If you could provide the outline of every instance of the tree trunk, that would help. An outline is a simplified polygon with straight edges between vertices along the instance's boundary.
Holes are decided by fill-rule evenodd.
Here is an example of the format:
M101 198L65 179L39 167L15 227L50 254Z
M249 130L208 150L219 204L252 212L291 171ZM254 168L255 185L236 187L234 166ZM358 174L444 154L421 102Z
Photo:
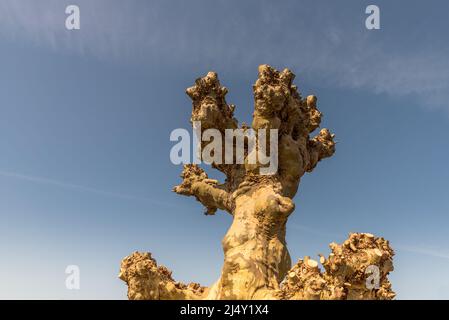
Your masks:
M263 299L272 298L275 290L279 290L279 285L291 267L291 261L285 239L287 218L293 210L294 206L291 200L278 194L272 186L268 185L242 195L236 199L236 203L233 222L222 242L225 257L221 277L212 287L207 295L207 299Z

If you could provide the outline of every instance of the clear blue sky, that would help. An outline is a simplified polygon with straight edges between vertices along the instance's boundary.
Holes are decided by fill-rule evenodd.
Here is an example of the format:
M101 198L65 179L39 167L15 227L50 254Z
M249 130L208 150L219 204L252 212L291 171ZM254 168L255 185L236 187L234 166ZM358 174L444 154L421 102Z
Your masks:
M339 141L336 156L320 163L315 172L304 177L295 200L298 207L289 222L287 239L293 261L305 255L327 254L329 242L344 240L350 231L369 232L389 239L396 251L395 268L391 280L399 298L449 298L449 168L449 57L447 1L243 1L46 1L2 0L0 8L0 298L35 298L70 299L83 298L126 299L126 285L117 278L121 258L136 250L151 251L159 262L174 270L175 279L210 284L219 276L223 256L220 242L232 219L222 212L210 217L204 216L199 202L171 193L171 188L178 183L181 168L169 162L169 133L176 128L188 128L191 105L184 91L199 76L210 70L217 71L223 84L229 88L228 101L237 105L237 115L241 121L250 122L252 110L252 88L259 64L267 63L279 68L289 67L297 74L296 83L304 95L315 93L324 116L323 125L335 132ZM65 30L65 6L78 3L81 11L81 31ZM381 9L381 30L365 30L365 7L376 3ZM78 264L81 272L81 290L65 289L65 266Z

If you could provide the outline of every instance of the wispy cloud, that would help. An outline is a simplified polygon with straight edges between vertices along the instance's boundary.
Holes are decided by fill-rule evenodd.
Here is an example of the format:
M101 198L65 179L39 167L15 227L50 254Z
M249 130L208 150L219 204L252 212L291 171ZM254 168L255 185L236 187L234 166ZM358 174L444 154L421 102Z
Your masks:
M79 191L84 192L92 193L104 196L128 200L134 200L145 201L155 205L170 207L177 206L172 204L155 200L155 199L120 193L112 192L86 186L75 184L65 182L37 176L20 174L20 173L5 171L0 171L0 176L11 178L18 179L35 183L44 184L50 185L58 187L71 189Z
M445 259L449 259L449 250L445 249L431 247L413 246L402 245L398 245L394 247L400 251L404 251L422 255L425 255L433 257Z
M415 254L431 256L436 258L449 259L449 250L441 248L411 245L394 244L392 248L396 251L401 251L410 252ZM311 227L298 224L288 224L288 227L302 231L313 235L328 238L332 238L334 242L342 238L341 234L334 233Z
M271 63L281 67L288 66L323 84L353 88L360 88L397 97L414 96L423 106L449 108L449 48L446 44L435 48L432 41L445 34L436 30L424 46L424 36L418 41L412 38L406 46L403 35L387 30L381 30L376 36L364 29L363 5L359 1L340 3L308 1L286 1L279 5L271 1L251 1L235 3L228 1L147 1L127 1L99 0L93 1L79 0L75 2L81 7L81 30L72 32L65 30L65 6L74 1L48 0L43 1L25 0L5 0L0 3L0 34L16 41L31 41L42 46L48 46L55 50L95 56L99 58L137 62L148 64L177 66L206 66L226 70L232 67L235 72L253 72L254 64ZM421 19L432 19L427 15Z

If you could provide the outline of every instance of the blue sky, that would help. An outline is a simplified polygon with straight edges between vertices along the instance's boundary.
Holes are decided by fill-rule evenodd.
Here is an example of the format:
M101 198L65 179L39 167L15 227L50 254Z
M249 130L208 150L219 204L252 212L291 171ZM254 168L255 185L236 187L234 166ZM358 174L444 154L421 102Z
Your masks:
M229 88L228 102L236 104L238 120L250 122L252 110L252 88L259 64L267 63L279 68L289 67L297 74L296 83L304 95L317 94L324 125L335 132L339 142L335 156L322 162L313 173L304 177L295 200L297 209L289 220L287 240L293 261L305 255L327 254L329 242L344 240L350 231L369 232L389 239L396 252L395 267L391 280L399 298L449 298L449 197L448 143L449 119L449 46L447 39L449 5L444 1L395 1L224 1L43 1L5 0L0 3L0 250L0 298L87 299L126 299L126 286L117 277L120 259L136 250L151 251L158 261L173 270L176 279L211 284L219 275L223 257L220 241L232 221L226 213L206 218L199 203L171 192L171 188L179 182L180 167L169 162L169 133L176 128L188 128L191 106L184 91L199 76L210 70L217 71L222 83ZM81 31L65 30L65 6L78 3L81 11ZM365 9L368 4L378 4L381 12L381 30L369 31L365 28ZM65 267L72 264L80 265L81 290L67 290L65 286Z

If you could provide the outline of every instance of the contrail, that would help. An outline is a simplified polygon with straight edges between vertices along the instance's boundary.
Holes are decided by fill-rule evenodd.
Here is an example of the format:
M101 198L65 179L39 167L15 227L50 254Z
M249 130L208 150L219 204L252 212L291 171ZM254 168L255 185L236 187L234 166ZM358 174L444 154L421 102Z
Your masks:
M409 252L417 254L425 255L445 259L449 259L449 251L440 251L435 249L415 246L403 245L398 244L393 246L394 251L402 251ZM342 236L339 235L302 225L292 224L287 226L289 227L306 232L317 236L338 238Z
M439 251L434 249L412 246L405 246L399 245L395 247L399 250L405 251L413 253L425 255L434 257L438 258L449 259L449 252L445 251Z
M18 179L43 184L53 185L55 186L93 193L105 196L129 200L134 200L147 201L157 205L171 207L180 207L173 204L159 201L149 198L126 194L112 192L86 186L64 182L47 178L22 174L14 172L0 171L0 176ZM394 249L398 250L440 258L449 259L449 252L441 251L432 249L413 246L401 245L394 245ZM302 225L294 224L290 224L289 227L319 236L334 237L339 237L339 235Z
M14 172L2 171L0 169L0 176L18 179L37 183L44 184L52 185L60 187L73 189L85 192L93 193L105 196L117 198L129 200L135 200L148 201L152 203L157 205L173 207L177 207L178 206L165 202L159 201L149 198L126 194L112 192L86 186L64 182L47 178L41 177L22 174Z

